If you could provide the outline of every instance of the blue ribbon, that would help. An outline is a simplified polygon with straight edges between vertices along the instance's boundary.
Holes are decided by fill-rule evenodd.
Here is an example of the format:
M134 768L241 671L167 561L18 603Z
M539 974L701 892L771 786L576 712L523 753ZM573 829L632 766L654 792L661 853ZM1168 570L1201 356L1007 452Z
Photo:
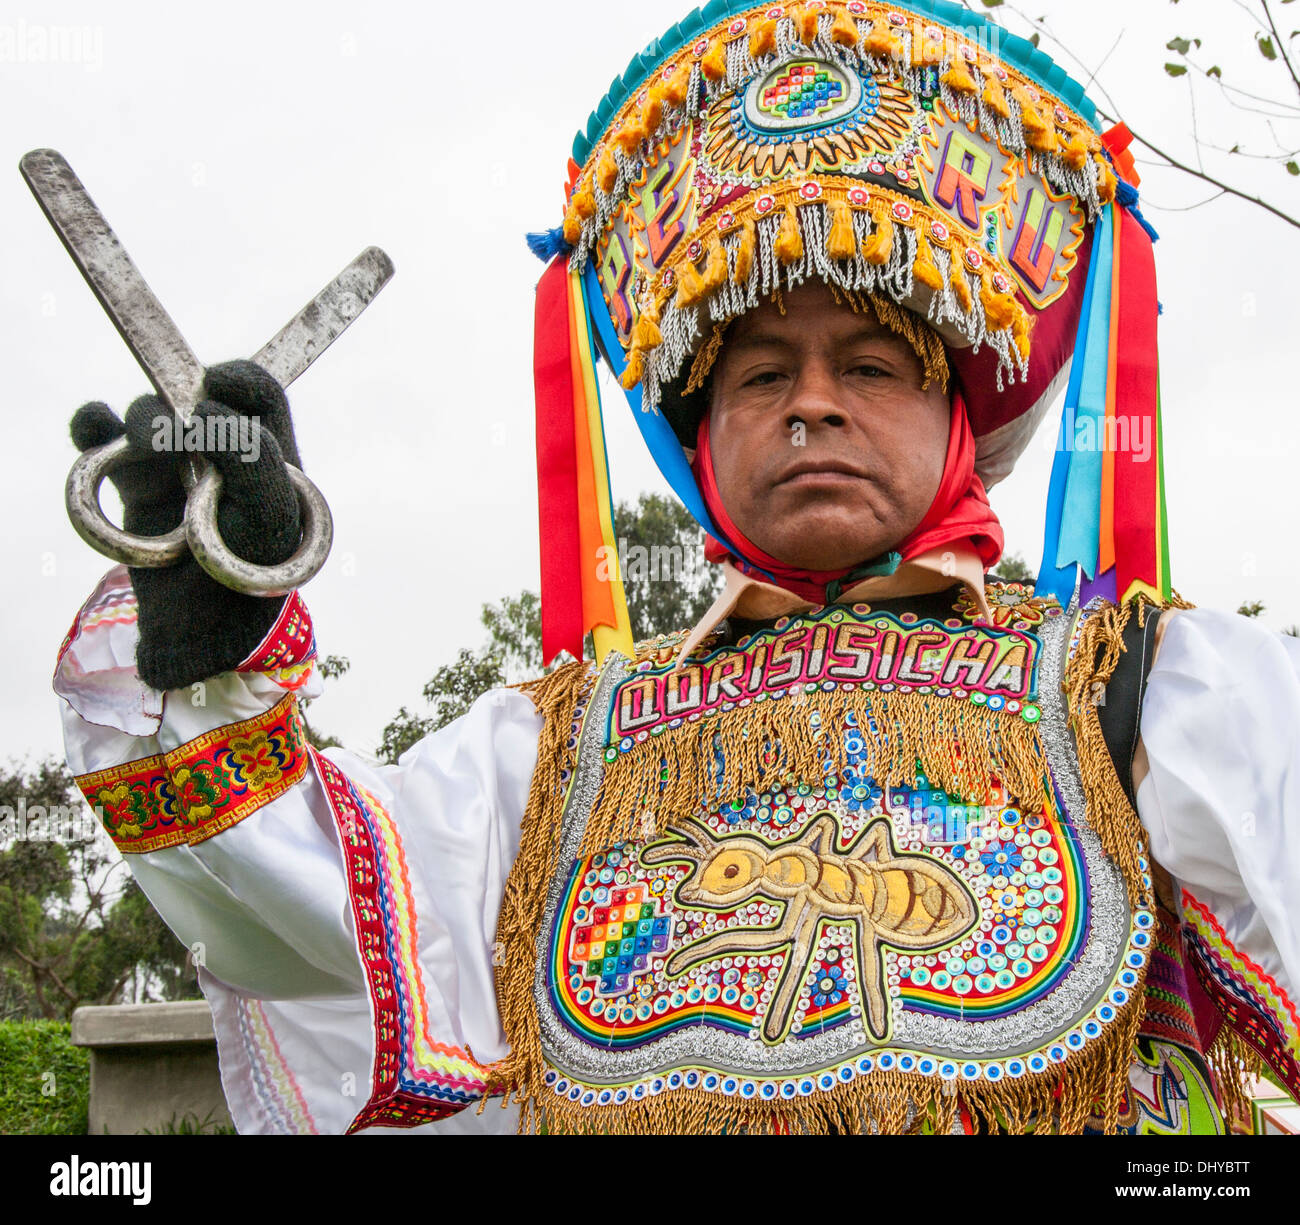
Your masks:
M638 385L625 393L642 436L659 470L688 511L706 532L728 548L733 549L727 538L714 523L706 508L694 476L687 461L681 444L667 419L660 412L643 410L643 389ZM594 264L589 262L584 273L584 286L589 306L589 317L599 335L613 373L619 378L626 367L622 347L608 312L599 308L604 299Z
M1097 470L1096 494L1092 508L1092 554L1077 551L1081 531L1085 536L1088 530L1084 472L1076 467L1081 455L1074 448L1080 402L1089 396L1087 351L1102 335L1101 400L1103 417L1105 401L1106 347L1108 343L1111 231L1111 212L1106 209L1095 227L1071 367L1050 481L1046 508L1043 552L1035 587L1036 595L1055 597L1064 608L1073 597L1078 576L1078 563L1082 561L1090 572L1095 566L1099 533L1100 466ZM1099 300L1104 294L1106 310L1099 314Z
M1081 367L1082 376L1077 391L1073 420L1073 435L1062 522L1056 557L1057 565L1079 564L1087 578L1095 577L1098 554L1110 330L1114 229L1113 205L1104 210L1097 226L1084 308L1090 317L1082 350L1076 349L1075 363Z

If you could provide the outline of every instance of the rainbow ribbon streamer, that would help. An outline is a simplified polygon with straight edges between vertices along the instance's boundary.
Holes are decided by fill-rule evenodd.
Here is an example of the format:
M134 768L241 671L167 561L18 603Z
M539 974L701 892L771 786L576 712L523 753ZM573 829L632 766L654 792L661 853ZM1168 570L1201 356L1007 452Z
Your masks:
M1141 594L1164 604L1171 596L1157 353L1157 304L1154 256L1149 231L1129 208L1112 203L1096 223L1072 366L1048 492L1044 549L1035 591L1069 605L1078 582L1080 604L1097 595L1127 601Z
M544 662L549 663L562 650L582 660L584 635L591 630L598 662L614 649L631 658L634 650L614 526L607 456L589 310L582 276L569 272L564 255L557 255L546 269L537 290L534 361L542 589L542 641Z

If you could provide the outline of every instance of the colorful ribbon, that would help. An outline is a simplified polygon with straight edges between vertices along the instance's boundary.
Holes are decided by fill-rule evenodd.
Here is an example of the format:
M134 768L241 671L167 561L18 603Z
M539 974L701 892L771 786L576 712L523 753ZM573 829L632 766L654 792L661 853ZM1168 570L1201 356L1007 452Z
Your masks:
M581 277L570 273L563 255L556 257L544 273L537 291L534 362L542 596L542 647L546 664L562 650L581 660L585 632L592 630L598 661L613 649L632 656L633 646L614 529L607 458L586 301Z
M1096 226L1069 387L1049 489L1043 558L1036 590L1068 604L1079 569L1084 573L1078 600L1083 604L1094 596L1127 600L1139 594L1164 602L1171 598L1157 358L1157 306L1154 255L1146 227L1127 209L1114 204L1104 211Z

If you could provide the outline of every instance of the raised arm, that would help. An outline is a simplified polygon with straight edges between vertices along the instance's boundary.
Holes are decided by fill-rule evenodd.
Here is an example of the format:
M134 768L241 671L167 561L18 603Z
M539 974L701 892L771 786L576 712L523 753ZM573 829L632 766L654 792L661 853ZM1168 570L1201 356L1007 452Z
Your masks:
M147 895L200 964L200 980L216 1019L225 1088L238 1127L244 1131L340 1131L370 1126L413 1126L448 1116L482 1097L491 1063L506 1054L492 986L493 930L532 775L539 722L528 697L506 690L484 696L464 719L414 747L397 766L385 767L344 752L318 753L305 740L297 696L313 693L316 647L309 617L299 596L264 601L228 592L189 561L168 571L111 571L77 617L55 671L70 766ZM253 367L241 364L211 371L202 416L242 417L257 430L257 459L207 454L227 476L219 526L229 545L252 561L279 561L297 544L294 499L282 497L283 460L297 458L283 395ZM128 431L140 457L118 477L130 530L157 534L178 522L184 500L170 454L152 450L152 403L133 404L123 425L101 404L79 411L73 433L83 447Z

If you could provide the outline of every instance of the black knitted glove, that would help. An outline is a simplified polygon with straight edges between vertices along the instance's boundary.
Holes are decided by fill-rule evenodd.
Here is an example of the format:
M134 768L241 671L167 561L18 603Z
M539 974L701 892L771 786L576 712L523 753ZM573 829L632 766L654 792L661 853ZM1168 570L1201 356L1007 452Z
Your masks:
M239 450L198 450L224 477L218 509L218 529L229 548L244 560L263 565L283 563L296 551L300 538L299 508L284 462L301 466L288 407L282 388L269 374L251 361L236 361L209 368L195 416L204 423L204 439L240 439L240 417L256 418L256 460L246 463ZM250 654L274 624L285 598L260 598L237 593L210 578L188 552L176 566L129 569L139 608L138 672L144 681L157 690L180 688L232 669ZM158 396L144 396L129 406L123 423L103 402L88 403L76 412L70 425L74 444L82 451L128 435L132 459L114 471L110 478L123 499L125 530L146 536L165 535L182 521L187 496L178 473L186 455L169 448L176 434L155 429L155 419L172 416ZM219 429L208 429L208 419L225 419ZM242 438L250 439L250 423L244 423Z

